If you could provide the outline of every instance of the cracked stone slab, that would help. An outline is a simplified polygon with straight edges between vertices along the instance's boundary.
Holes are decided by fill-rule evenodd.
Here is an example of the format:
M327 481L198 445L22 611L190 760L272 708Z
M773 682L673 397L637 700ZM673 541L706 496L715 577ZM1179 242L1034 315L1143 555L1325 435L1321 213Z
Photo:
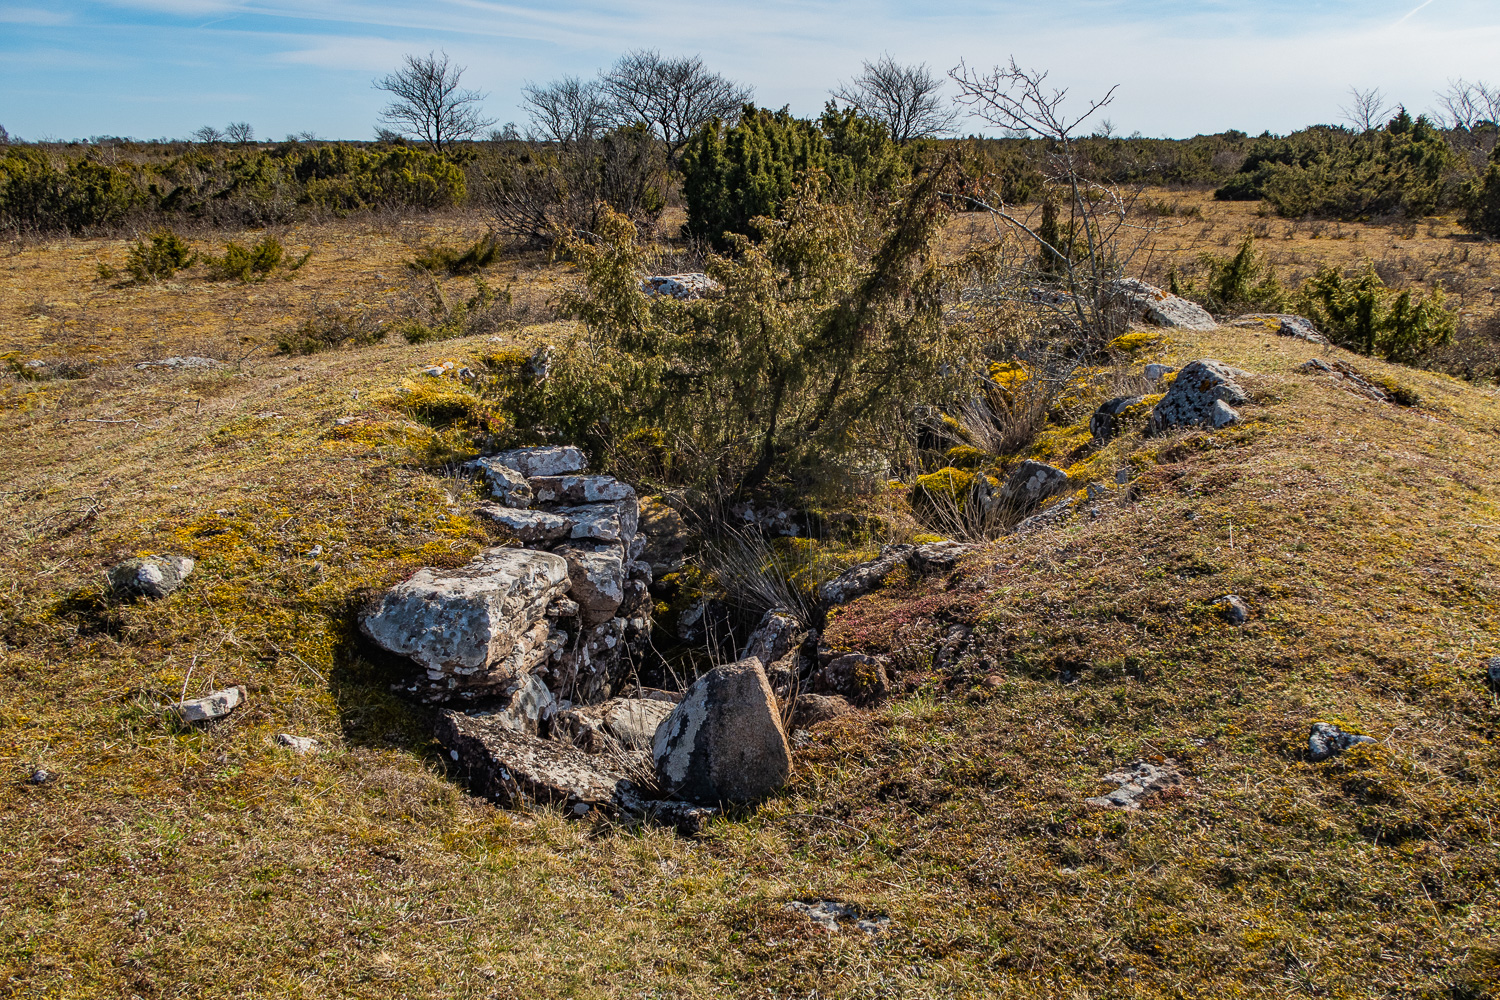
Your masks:
M1138 761L1123 769L1106 775L1101 780L1116 784L1116 789L1103 795L1084 799L1087 805L1104 808L1139 810L1141 801L1150 795L1183 784L1184 778L1170 764L1158 765L1143 761Z

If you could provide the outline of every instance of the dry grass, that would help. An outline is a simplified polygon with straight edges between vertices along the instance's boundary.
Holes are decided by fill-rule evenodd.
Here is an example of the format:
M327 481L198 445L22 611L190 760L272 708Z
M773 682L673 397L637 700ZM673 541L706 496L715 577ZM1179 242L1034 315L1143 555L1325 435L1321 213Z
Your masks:
M1292 370L1319 348L1243 330L1177 337L1156 352L1171 361L1209 355L1258 373L1248 423L1229 432L1152 441L1126 434L1080 469L1142 468L1134 498L1041 536L998 543L951 581L897 581L834 618L833 642L896 654L906 690L884 707L799 738L796 782L773 800L714 824L701 840L497 809L462 794L428 736L429 715L388 693L399 667L355 640L349 611L365 594L421 564L462 561L487 539L470 487L427 465L435 434L380 401L419 364L484 348L485 343L387 344L290 360L269 355L281 317L318 295L380 296L417 239L349 225L284 235L288 245L322 247L291 283L111 289L91 283L95 258L119 247L75 241L30 248L3 263L5 341L29 357L88 350L102 365L84 378L1 382L0 667L0 996L50 997L997 996L1488 996L1500 987L1497 704L1483 682L1483 658L1500 653L1500 406L1494 390L1354 358L1419 390L1423 408L1379 405ZM1104 773L1139 756L1173 757L1190 776L1189 794L1130 815L1083 807ZM99 571L121 554L181 550L200 562L185 588L162 603L119 604L102 596ZM250 689L249 706L204 732L180 729L151 710L156 701L237 681ZM893 918L891 935L825 934L784 908L796 898L836 898ZM221 373L139 371L121 361L224 347L256 337L240 369ZM1300 754L1313 719L1338 719L1380 742L1323 765ZM1243 630L1224 627L1206 605L1228 591L1246 596L1256 615ZM957 661L934 668L936 641L955 623L975 627L975 641ZM323 752L300 758L271 742L282 731L317 737ZM96 336L68 334L72 313L94 317ZM1043 445L1067 451L1077 435L1059 427ZM23 780L39 765L59 776L43 786ZM256 321L227 327L233 304Z

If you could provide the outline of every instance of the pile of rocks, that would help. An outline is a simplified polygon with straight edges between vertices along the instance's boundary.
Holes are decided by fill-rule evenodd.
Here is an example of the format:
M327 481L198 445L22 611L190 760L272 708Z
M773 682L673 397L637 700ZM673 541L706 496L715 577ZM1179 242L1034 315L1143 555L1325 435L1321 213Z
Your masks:
M666 296L680 300L695 300L711 292L720 290L721 286L701 271L669 275L650 276L643 279L641 286L647 297Z

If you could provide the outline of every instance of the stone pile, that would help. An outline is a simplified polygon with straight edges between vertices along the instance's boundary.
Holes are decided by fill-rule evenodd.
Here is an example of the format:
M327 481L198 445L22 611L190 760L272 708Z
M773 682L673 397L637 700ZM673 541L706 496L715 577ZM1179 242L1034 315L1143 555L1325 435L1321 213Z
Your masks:
M711 292L720 290L721 286L702 272L691 272L669 275L650 276L643 279L641 287L648 297L665 296L680 300L693 300L698 299Z

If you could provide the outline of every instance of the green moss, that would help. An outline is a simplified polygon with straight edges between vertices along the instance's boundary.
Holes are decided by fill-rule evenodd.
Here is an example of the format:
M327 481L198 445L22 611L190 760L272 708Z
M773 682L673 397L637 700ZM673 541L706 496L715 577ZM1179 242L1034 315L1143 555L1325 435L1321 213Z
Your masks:
M949 449L945 456L948 466L952 468L970 470L978 468L990 459L989 455L982 451L969 445L960 445Z

